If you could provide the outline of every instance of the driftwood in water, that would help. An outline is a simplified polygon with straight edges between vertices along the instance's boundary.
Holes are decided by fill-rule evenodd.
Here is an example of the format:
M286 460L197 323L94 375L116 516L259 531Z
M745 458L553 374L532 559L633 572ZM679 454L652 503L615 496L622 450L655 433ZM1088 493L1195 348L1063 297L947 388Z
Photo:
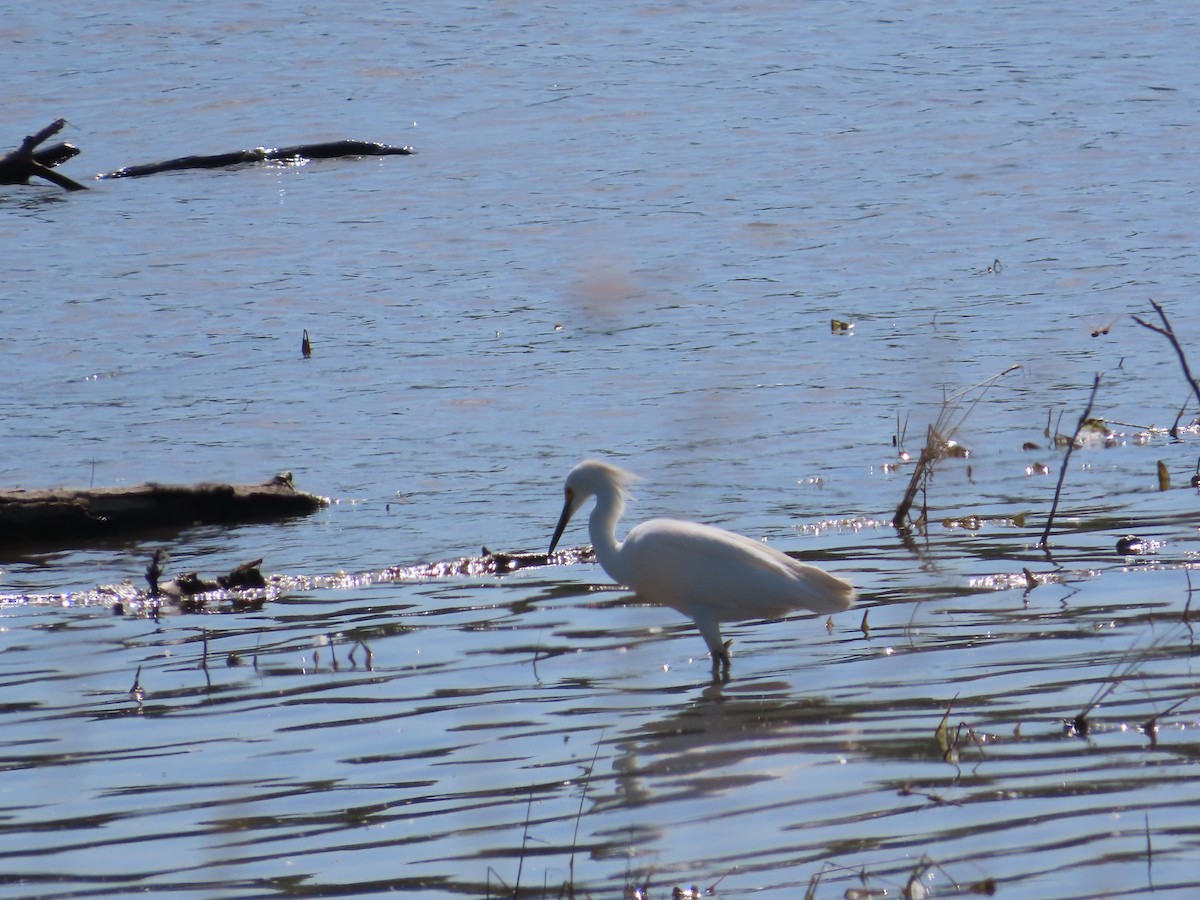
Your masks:
M410 155L415 151L410 147L401 147L365 141L344 140L331 142L301 145L283 148L267 148L263 147L214 155L194 155L152 164L125 167L113 172L99 175L102 179L138 177L165 172L192 169L213 169L248 163L267 161L290 161L347 157L398 155Z
M194 155L152 164L125 167L110 173L97 175L100 179L138 177L165 172L193 169L211 169L264 161L298 161L347 157L409 155L415 152L412 147L391 145L364 141L342 140L276 148L262 147L213 155ZM58 119L34 135L26 137L18 149L0 157L0 184L28 184L31 177L40 177L70 191L87 190L86 186L54 170L55 166L79 154L79 149L68 143L59 143L37 150L38 146L61 130L66 123L64 119Z
M221 483L203 483L192 485L167 485L151 483L125 488L34 490L12 490L0 492L0 546L27 544L64 546L70 541L92 538L109 538L131 532L203 524L263 521L307 515L327 505L327 499L296 490L288 472L260 485L233 485Z
M26 137L18 149L0 157L0 184L28 184L31 177L40 177L70 191L87 190L86 186L60 173L54 171L54 167L77 155L80 151L71 144L59 143L37 150L38 146L61 130L66 123L64 119L59 119L37 133Z

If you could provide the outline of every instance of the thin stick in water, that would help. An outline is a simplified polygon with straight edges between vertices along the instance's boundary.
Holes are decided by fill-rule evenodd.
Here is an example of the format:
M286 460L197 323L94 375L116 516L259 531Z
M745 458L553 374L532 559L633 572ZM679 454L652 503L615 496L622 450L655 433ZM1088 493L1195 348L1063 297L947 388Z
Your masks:
M1070 457L1086 422L1090 418L1095 398L1101 379L1099 372L1095 376L1089 400L1066 450L1061 467L1052 505L1046 525L1037 546L1041 549L1048 551L1049 545L1048 541L1059 502L1062 488Z

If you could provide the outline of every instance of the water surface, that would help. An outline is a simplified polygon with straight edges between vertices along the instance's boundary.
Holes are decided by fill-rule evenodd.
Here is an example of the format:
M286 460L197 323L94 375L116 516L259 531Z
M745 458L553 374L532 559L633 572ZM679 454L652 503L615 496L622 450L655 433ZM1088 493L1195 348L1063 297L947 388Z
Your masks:
M190 172L93 184L85 195L42 186L0 188L0 400L4 487L266 479L280 470L336 503L306 520L7 554L0 566L0 889L7 897L371 895L381 893L556 896L564 880L595 897L696 885L723 897L818 895L921 883L942 897L994 878L1000 897L1190 896L1196 891L1196 698L1187 610L1196 551L1195 434L1164 434L1190 396L1169 343L1130 320L1159 300L1189 348L1195 341L1196 13L1176 3L1068 11L1049 6L781 4L765 3L616 8L381 4L334 16L316 7L93 3L85 15L24 6L4 10L7 147L62 115L83 154L63 167L73 177L184 155L347 138L415 145L416 156ZM734 626L734 679L712 686L702 640L676 613L641 606L589 564L474 575L418 568L491 550L544 551L570 466L600 454L643 475L630 516L683 515L752 534L853 580L864 598L853 613ZM260 556L277 583L260 612L113 616L112 592L133 592L155 548L170 550L169 570L215 573ZM932 525L906 545L888 524L909 477L892 438L915 456L945 397L1011 367L956 424L971 457L940 464L926 496ZM1115 436L1072 455L1049 558L1036 549L1062 458L1045 429L1072 431L1100 371L1096 408ZM1156 543L1154 555L1126 560L1113 547L1129 531ZM935 734L944 716L958 742L948 755ZM1111 684L1080 735L1072 721ZM1158 460L1172 473L1172 490L1157 491Z

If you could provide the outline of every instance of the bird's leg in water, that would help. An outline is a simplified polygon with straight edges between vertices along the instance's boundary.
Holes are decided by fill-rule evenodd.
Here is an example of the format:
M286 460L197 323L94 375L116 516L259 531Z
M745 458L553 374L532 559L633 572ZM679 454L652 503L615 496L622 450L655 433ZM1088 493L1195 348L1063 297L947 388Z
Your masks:
M692 614L702 636L709 649L712 665L712 672L714 683L723 673L725 680L729 679L730 659L729 648L733 640L724 640L720 630L720 624L708 610L699 607Z
M720 645L720 650L715 652L710 652L713 661L712 668L712 672L713 680L728 681L730 674L730 658L729 649L734 639L729 639Z

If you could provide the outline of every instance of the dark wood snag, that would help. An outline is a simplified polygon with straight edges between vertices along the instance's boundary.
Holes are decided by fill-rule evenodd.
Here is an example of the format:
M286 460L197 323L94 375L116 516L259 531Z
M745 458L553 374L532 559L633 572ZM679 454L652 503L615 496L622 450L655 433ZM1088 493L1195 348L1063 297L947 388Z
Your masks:
M123 167L115 171L97 176L102 179L139 177L166 172L194 169L214 169L243 164L267 161L291 161L348 157L399 155L412 155L415 151L411 148L364 141L342 140L331 142L307 144L281 148L271 148L261 147L212 155L193 155L150 164Z
M60 118L35 134L25 138L20 147L0 158L0 184L28 184L31 178L39 177L70 191L87 190L86 186L54 170L54 167L79 154L79 149L68 143L59 143L37 150L38 146L59 132L66 125L66 120Z
M265 521L308 515L327 505L328 499L297 490L288 472L259 485L236 485L221 483L174 485L150 483L124 488L73 489L0 491L0 548L14 545L67 546L72 542L116 537L135 532L195 525Z

